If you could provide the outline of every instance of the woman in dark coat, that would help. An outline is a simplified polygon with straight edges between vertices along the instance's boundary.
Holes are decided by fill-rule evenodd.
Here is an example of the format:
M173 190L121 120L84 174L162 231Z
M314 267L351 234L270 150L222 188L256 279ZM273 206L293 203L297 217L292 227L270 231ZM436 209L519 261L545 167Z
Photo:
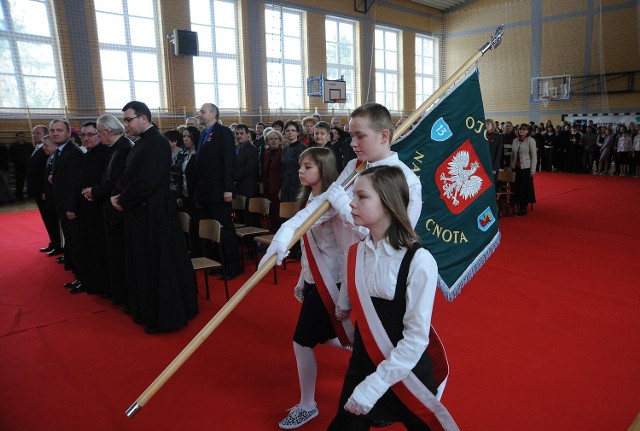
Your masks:
M280 195L280 201L285 202L291 202L296 201L300 190L300 182L298 174L299 164L299 159L300 155L307 147L299 141L299 137L303 130L300 121L289 120L285 125L284 131L285 137L285 147L283 151L281 160L282 164L282 171Z

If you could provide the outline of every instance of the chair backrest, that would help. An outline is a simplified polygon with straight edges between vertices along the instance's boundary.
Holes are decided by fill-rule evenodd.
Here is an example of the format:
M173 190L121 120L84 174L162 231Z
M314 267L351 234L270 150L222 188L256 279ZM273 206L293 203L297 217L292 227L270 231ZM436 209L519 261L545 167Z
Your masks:
M220 223L216 220L210 219L201 219L199 223L199 236L204 239L207 239L215 243L221 243L221 227Z
M295 202L280 202L279 212L279 216L282 218L287 219L292 218L297 212L297 203Z
M255 197L253 198L249 198L248 205L248 212L260 214L266 217L269 213L270 200L260 197Z
M232 203L232 209L235 210L244 211L246 208L246 203L247 199L246 197L242 195L237 194L233 196Z
M497 177L498 181L507 182L515 182L515 172L509 168L505 168L505 169L499 172Z
M185 212L180 211L176 214L178 214L178 218L184 233L189 233L190 229L189 227L190 223L190 215Z

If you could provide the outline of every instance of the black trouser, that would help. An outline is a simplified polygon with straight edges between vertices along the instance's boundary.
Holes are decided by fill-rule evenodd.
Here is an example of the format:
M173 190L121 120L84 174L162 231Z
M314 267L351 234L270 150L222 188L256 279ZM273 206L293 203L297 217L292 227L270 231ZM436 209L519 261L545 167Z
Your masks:
M60 231L57 214L52 210L48 208L46 201L43 200L41 196L34 196L39 211L45 227L47 231L49 237L49 241L52 246L56 248L60 248L61 244Z
M65 240L65 260L70 259L71 266L77 279L81 281L86 281L85 267L83 259L82 240L80 222L78 219L70 220L66 217L66 213L58 212L58 215Z

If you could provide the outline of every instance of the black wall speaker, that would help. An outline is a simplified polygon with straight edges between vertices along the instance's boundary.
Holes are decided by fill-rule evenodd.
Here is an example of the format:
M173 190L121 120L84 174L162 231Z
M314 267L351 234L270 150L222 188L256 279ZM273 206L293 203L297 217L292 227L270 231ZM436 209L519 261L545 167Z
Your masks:
M198 34L192 31L173 29L173 35L174 51L175 55L186 56L198 56L199 52L198 47Z

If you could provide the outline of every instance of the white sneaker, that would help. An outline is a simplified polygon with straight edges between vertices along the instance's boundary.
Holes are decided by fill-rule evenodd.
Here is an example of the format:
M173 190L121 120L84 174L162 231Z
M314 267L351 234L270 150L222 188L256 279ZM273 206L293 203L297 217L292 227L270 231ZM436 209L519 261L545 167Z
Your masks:
M290 409L288 414L283 420L279 422L279 427L282 429L294 429L299 427L303 425L320 414L316 404L312 410L306 410L297 405Z

